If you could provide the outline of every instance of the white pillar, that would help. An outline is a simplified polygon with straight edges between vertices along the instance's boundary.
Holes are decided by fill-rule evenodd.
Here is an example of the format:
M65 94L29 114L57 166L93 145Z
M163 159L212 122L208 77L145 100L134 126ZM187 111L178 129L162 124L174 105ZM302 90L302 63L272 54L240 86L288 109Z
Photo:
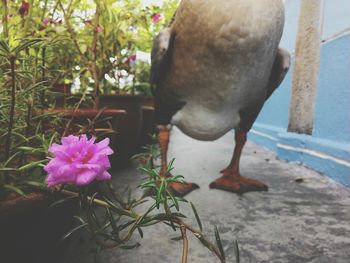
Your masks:
M324 0L301 0L301 9L299 21L295 57L295 66L293 74L292 87L292 95L289 116L289 122L288 131L300 133L311 134L313 126L313 116L318 78L320 59L320 48L322 37L322 25Z

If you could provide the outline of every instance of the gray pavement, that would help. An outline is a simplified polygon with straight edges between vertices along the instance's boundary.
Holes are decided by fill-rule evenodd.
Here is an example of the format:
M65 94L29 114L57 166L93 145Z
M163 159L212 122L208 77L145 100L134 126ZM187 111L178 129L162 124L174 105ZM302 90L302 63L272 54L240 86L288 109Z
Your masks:
M350 263L350 189L338 184L323 176L300 165L277 160L275 154L249 142L245 147L241 162L241 171L243 175L261 180L269 186L269 192L247 193L242 196L218 190L212 190L208 188L209 183L219 176L219 171L227 166L232 154L234 143L234 133L229 133L215 142L200 142L183 135L178 129L174 128L169 149L169 160L176 157L174 174L183 174L187 181L199 184L200 188L188 195L186 199L194 203L202 220L204 230L214 241L213 226L218 225L228 262L235 262L234 241L238 238L240 246L241 262L246 263L271 262L282 263L286 262L297 263L311 262L316 263ZM181 262L182 241L172 241L171 238L179 235L164 225L158 225L144 230L144 237L141 242L137 236L134 241L140 241L142 246L132 250L114 250L102 252L100 263L152 263L165 262L176 263ZM86 237L81 237L72 247L72 252L64 263L93 263L94 244ZM214 263L219 261L189 233L189 255L188 262L203 263ZM135 189L144 176L136 171L134 164L114 175L113 182L117 188L123 189L127 184ZM187 204L183 204L181 210L189 217L188 221L196 226L193 214Z

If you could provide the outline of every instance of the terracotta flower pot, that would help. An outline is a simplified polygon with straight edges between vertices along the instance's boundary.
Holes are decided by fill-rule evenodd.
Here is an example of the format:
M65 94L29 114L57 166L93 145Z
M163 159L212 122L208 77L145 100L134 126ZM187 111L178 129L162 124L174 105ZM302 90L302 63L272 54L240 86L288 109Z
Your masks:
M97 131L110 128L106 122L98 121L101 119L109 118L108 120L111 124L115 126L121 116L125 115L126 111L122 109L106 109L102 111L97 109L69 109L57 108L55 109L47 109L43 111L46 113L53 113L51 114L57 113L62 115L65 119L67 124L71 119L73 123L69 129L68 133L76 133L77 124L83 126L89 125L89 121L96 119L96 123L91 127ZM65 128L65 124L63 127L59 127L57 128L60 134L64 133ZM114 138L113 136L109 139L113 140Z
M154 109L154 97L145 97L143 100L143 106L149 107L153 107Z
M140 135L142 128L142 122L143 118L142 105L143 98L141 96L129 95L113 95L110 94L106 95L99 95L97 102L98 108L108 107L106 109L113 109L117 108L126 110L126 114L120 118L120 120L114 128L117 132L116 139L112 146L117 153L115 161L122 163L131 157L136 151L139 144L140 139Z
M77 211L79 205L75 202L66 202L49 209L50 204L62 197L58 195L51 195L41 192L33 192L24 196L20 196L12 194L0 200L0 249L1 253L0 258L1 262L14 263L30 262L37 263L58 262L66 248L64 243L59 244L60 238L74 226L74 220L73 216Z
M142 107L143 115L143 120L141 133L140 140L140 145L144 145L153 143L151 135L155 133L156 133L156 129L154 111L154 107L152 106L144 106Z

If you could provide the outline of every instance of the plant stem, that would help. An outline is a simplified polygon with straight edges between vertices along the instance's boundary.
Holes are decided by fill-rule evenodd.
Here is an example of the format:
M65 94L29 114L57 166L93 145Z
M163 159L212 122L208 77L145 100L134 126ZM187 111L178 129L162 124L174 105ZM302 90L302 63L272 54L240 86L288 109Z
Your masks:
M182 221L181 219L177 217L175 218L166 214L158 219L160 221L168 220L179 226L182 236L183 240L183 244L182 263L187 263L188 247L188 241L186 233L186 229L193 233L196 238L200 240L203 245L204 245L212 252L217 256L221 263L225 263L226 261L221 255L220 251L218 249L209 239L205 237L201 231L196 229ZM93 229L91 229L94 239L98 244L104 248L108 249L115 248L121 245L126 242L130 239L132 234L144 218L147 222L149 212L154 209L151 207L146 213L142 214L138 214L131 210L123 210L126 215L136 220L135 222L129 230L119 242L113 243L107 243L100 240L94 233ZM87 202L92 200L95 205L107 208L113 208L108 203L102 200L98 199L93 199L89 196L87 196ZM60 191L65 195L78 197L80 195L78 193L67 190ZM151 219L155 221L155 218Z
M46 67L45 69L46 65L46 48L44 45L42 48L41 58L42 56L42 81L45 81L46 77ZM41 103L42 105L40 106L44 107L45 103L45 90L42 90L40 96Z
M98 0L96 0L95 20L94 21L94 31L92 43L92 71L94 82L94 92L95 102L95 106L97 106L96 104L97 100L97 96L99 92L99 76L97 66L97 49L98 35L99 31L98 29L99 25L99 21L100 11Z
M45 0L42 14L41 19L43 21L45 17L47 6L48 0Z
M27 17L25 21L23 31L22 31L25 35L27 32L30 20L32 19L33 9L34 0L31 0L29 3L29 11Z
M4 38L8 38L9 34L8 25L8 9L7 0L2 0L3 4L3 16L2 20L3 24L3 32Z
M188 230L193 233L196 238L200 240L203 245L204 245L217 256L222 263L225 263L226 261L222 256L220 252L216 246L209 240L204 236L200 230L197 230L191 226L183 222L181 219L177 218L177 224L184 227Z
M13 128L14 120L14 113L16 101L16 86L15 73L16 75L15 68L15 60L16 60L14 55L10 55L10 62L11 72L10 70L11 78L11 100L10 105L9 122L7 135L5 149L5 162L10 157L11 143L12 132Z
M94 95L95 103L94 107L97 107L97 97L99 86L99 77L96 60L97 62L97 48L98 34L99 18L99 14L100 12L98 3L96 3L96 11L95 16L94 33L92 43L92 62L90 62L88 58L84 55L79 45L76 35L72 26L69 21L69 16L63 6L61 2L59 1L58 3L63 13L68 33L69 33L75 47L83 63L87 68L91 74L94 81Z
M63 138L69 131L70 126L74 118L74 116L76 112L79 108L82 102L85 98L86 92L84 92L81 97L79 101L75 107L71 117L66 125L65 129L62 135Z
M186 233L186 227L183 225L181 225L180 228L182 236L183 242L183 246L182 259L182 263L187 263L188 247L188 239Z
M77 39L74 31L69 21L69 17L60 0L58 3L63 13L65 22L66 24L68 33L69 33L75 47L78 52L80 57L82 60L82 61L89 70L90 72L91 68L90 63L88 59L86 58L81 50Z
M28 138L30 134L30 132L31 124L30 126L32 115L32 110L34 105L33 98L30 96L29 96L27 104L27 112L25 120L26 124L25 133L25 137ZM23 151L20 158L20 163L22 167L25 163L26 163L27 159Z
M109 209L110 205L108 203L102 200L94 198L93 201L93 203L99 206L104 207L108 207ZM77 197L79 196L79 194L75 192L63 189L58 192L60 192L68 196ZM88 201L91 201L92 198L89 195L87 198Z

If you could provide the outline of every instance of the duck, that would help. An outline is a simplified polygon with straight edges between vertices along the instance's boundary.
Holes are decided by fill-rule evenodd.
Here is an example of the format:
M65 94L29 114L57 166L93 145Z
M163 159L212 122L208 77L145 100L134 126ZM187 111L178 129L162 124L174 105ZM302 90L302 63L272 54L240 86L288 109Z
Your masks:
M185 134L197 140L214 141L233 129L235 133L235 141L232 159L226 168L220 171L221 175L208 186L212 189L218 189L240 194L252 191L267 191L269 186L257 180L240 175L240 160L247 136L264 104L282 82L290 66L291 57L288 51L279 47L284 25L284 4L282 0L182 0L179 5L168 27L164 28L154 39L151 54L151 76L150 80L155 104L155 119L157 127L161 161L160 175L171 176L167 171L167 154L171 133L171 127L176 126ZM170 189L175 195L183 196L198 188L196 183L174 183L169 184Z

